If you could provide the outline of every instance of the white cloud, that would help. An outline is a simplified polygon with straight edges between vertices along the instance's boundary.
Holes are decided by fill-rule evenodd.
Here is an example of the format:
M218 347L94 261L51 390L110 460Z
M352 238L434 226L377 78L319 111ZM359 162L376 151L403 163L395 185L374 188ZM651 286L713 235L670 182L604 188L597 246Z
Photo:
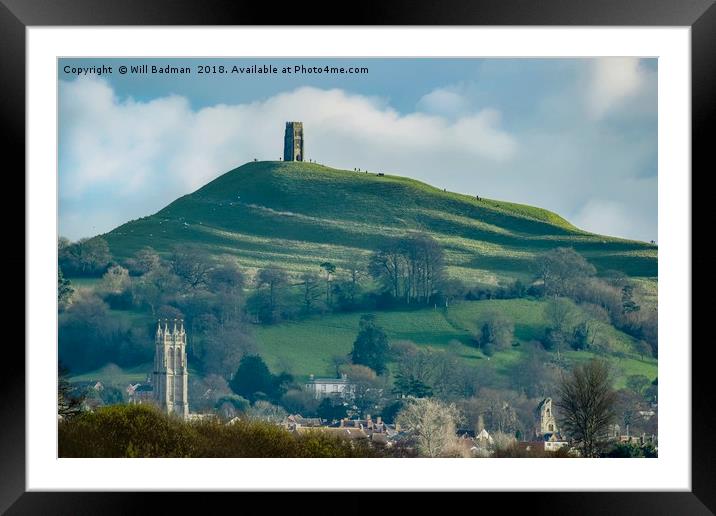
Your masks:
M625 101L635 96L643 90L649 78L649 73L642 65L640 59L628 57L622 58L606 58L594 59L591 68L591 75L587 95L588 111L593 118L600 119L615 109L623 106Z
M469 103L465 96L455 90L455 88L437 88L425 95L418 101L417 106L418 110L427 113L451 116L457 116L464 113L468 110Z
M517 144L512 136L500 129L500 114L493 110L486 110L452 121L440 116L418 113L401 115L376 98L350 94L338 89L326 90L306 87L272 97L264 101L237 105L219 105L193 110L185 97L167 96L144 102L117 98L109 85L101 79L84 78L61 84L61 163L60 172L61 196L81 210L80 199L100 191L121 203L130 200L139 207L145 198L145 212L122 216L102 229L107 230L129 218L154 212L177 197L190 192L224 172L253 159L276 160L282 155L283 129L286 120L303 120L307 132L306 157L339 167L383 168L400 170L446 152L478 159L505 161L514 154ZM104 214L98 220L112 219Z
M609 235L614 233L626 238L639 239L646 239L643 235L652 235L651 239L655 239L653 218L648 216L640 206L624 201L618 201L599 199L592 199L585 204L573 218L573 223L581 228L594 233Z

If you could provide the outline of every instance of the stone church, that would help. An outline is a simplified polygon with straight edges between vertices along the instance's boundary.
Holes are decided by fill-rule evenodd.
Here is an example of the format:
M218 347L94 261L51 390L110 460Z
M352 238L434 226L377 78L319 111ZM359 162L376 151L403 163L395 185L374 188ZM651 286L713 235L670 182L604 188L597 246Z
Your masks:
M544 450L554 452L564 447L569 446L569 442L561 434L558 428L552 405L552 399L548 397L541 401L537 408L539 421L535 430L536 435L539 441L543 442Z
M552 407L552 398L546 398L538 405L539 419L539 428L537 433L542 436L549 434L558 434L558 430L556 421Z
M186 334L182 320L175 319L171 328L167 319L162 326L161 319L158 323L155 340L155 346L154 367L152 377L153 400L164 413L176 415L184 419L189 419L188 392L188 373L186 347Z

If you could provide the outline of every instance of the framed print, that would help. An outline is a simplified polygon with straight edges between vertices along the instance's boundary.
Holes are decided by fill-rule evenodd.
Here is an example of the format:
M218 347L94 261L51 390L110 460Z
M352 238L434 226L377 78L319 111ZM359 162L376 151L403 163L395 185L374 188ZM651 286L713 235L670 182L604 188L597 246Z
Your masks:
M708 514L714 510L713 423L705 347L693 345L692 313L705 306L692 300L692 170L712 161L705 130L713 121L715 7L707 1L683 7L671 2L614 4L538 2L415 4L408 11L391 4L368 5L347 25L311 6L294 13L223 3L94 4L5 2L2 8L3 118L10 129L3 143L25 171L26 210L25 351L8 345L3 400L2 507L12 513L66 513L79 503L93 512L134 512L143 502L137 491L468 491L519 491L536 509L565 512L670 513Z

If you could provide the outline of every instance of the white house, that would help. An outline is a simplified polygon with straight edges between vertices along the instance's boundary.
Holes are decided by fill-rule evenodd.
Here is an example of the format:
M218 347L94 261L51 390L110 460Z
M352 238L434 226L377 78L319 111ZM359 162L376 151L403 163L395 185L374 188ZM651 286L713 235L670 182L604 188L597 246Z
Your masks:
M346 374L342 374L340 378L316 378L311 374L308 381L305 385L306 389L314 394L315 398L331 397L348 398L352 398L355 391L355 385L349 381Z

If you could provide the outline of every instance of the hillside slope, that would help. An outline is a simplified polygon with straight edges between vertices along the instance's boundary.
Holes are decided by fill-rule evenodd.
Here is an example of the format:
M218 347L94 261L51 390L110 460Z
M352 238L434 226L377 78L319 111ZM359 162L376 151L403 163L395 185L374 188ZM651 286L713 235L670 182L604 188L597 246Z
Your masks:
M633 276L654 277L657 272L657 248L649 244L587 233L578 229L556 214L539 208L447 192L408 178L339 170L312 163L286 162L250 162L223 175L191 194L181 197L154 215L129 222L104 235L115 257L125 258L147 245L165 253L175 245L198 245L214 255L231 254L245 267L280 265L295 271L314 269L324 260L331 260L340 268L354 258L367 255L386 238L417 230L429 233L444 246L450 274L479 281L492 282L501 277L526 277L529 273L529 264L536 254L557 246L571 246L602 270L615 268Z

